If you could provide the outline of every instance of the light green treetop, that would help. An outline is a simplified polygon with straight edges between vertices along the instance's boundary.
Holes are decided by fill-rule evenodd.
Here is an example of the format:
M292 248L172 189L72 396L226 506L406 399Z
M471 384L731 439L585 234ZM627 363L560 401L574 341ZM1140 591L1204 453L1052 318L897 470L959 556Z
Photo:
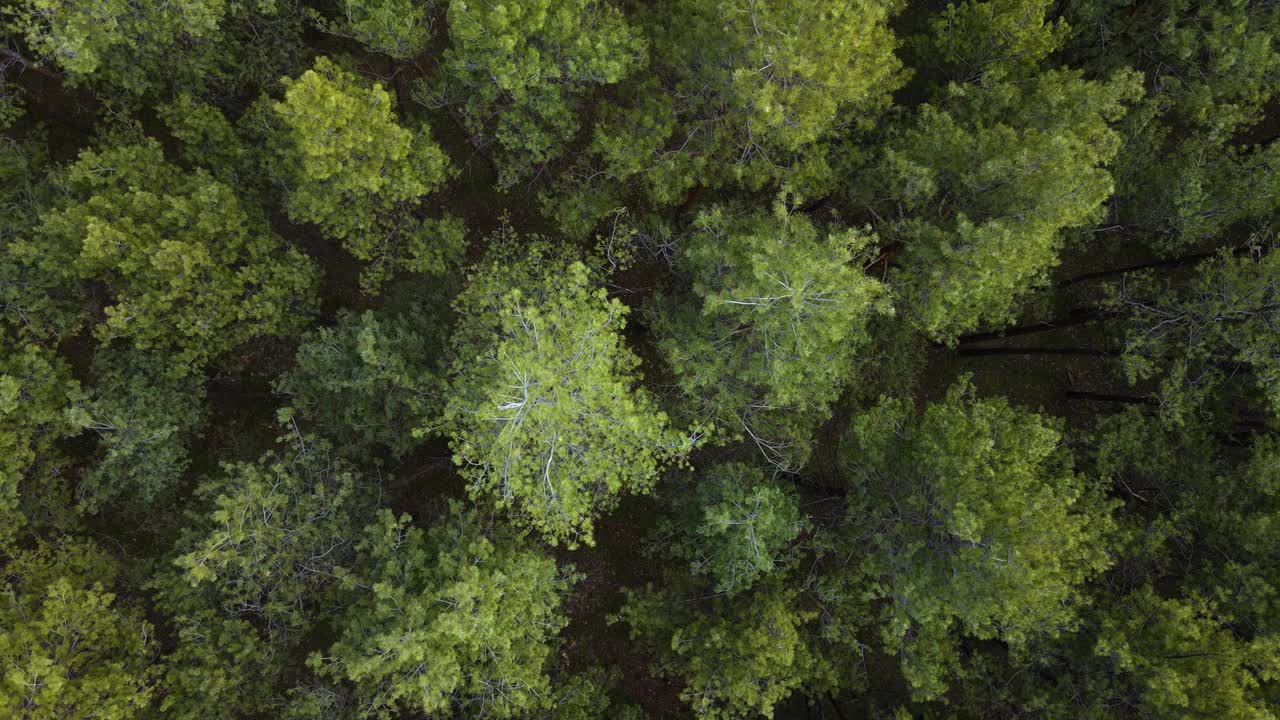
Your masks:
M448 159L425 128L410 129L400 126L393 112L393 96L380 83L367 83L328 58L320 56L313 67L297 78L284 80L284 99L269 104L268 142L273 152L268 162L269 173L286 188L285 207L292 220L313 223L342 244L354 257L369 264L360 278L365 291L376 291L395 271L443 272L463 249L462 228L456 220L424 220L419 215L422 198L440 187L448 177Z
M511 3L453 0L447 5L450 44L433 85L421 85L416 97L429 104L457 104L469 132L478 139L492 137L498 145L499 186L508 187L537 170L538 166L562 154L578 129L578 113L594 87L618 82L643 64L647 42L610 0L539 0Z
M80 83L100 77L133 92L140 92L151 87L155 81L146 71L153 68L144 60L172 51L183 42L215 33L227 10L228 0L53 0L20 0L7 14L10 27L23 35L41 61L64 68L71 83Z
M681 457L690 443L668 427L667 415L657 410L645 389L638 387L637 359L622 342L627 308L598 287L583 263L563 260L538 244L523 249L525 259L491 261L474 272L456 304L459 322L454 338L451 389L444 420L456 461L474 496L482 496L514 512L519 521L553 543L592 544L593 519L613 506L622 492L647 492L663 464Z
M827 135L837 123L859 122L886 105L901 80L899 62L892 56L896 41L886 22L894 5L874 0L851 2L808 0L778 4L733 0L706 3L693 0L665 0L647 16L654 39L653 56L661 76L667 78L676 96L675 110L681 121L676 140L691 139L692 150L723 154L715 159L724 165L711 172L735 176L749 186L758 187L762 178L775 176L773 154L795 152Z
M1270 719L1280 675L1280 634L1259 637L1245 642L1217 623L1215 602L1198 599L1163 599L1147 585L1124 597L1103 614L1094 652L1109 660L1142 705L1141 716L1185 720L1208 717L1236 720Z
M260 164L255 161L251 147L219 108L198 98L190 92L183 92L156 109L171 134L181 142L181 158L189 163L203 168L220 181L238 190L242 199L249 202L260 201L265 189Z
M70 368L65 360L42 346L10 339L0 334L0 429L0 550L13 540L26 521L20 508L23 500L41 502L41 497L22 497L29 481L42 495L56 496L54 474L49 471L59 456L57 440L79 433L80 424L68 418L67 411L83 398L79 383L73 379Z
M1280 197L1280 147L1274 142L1255 144L1253 129L1266 131L1267 106L1274 101L1280 74L1280 8L1265 2L1234 0L1135 2L1131 0L1085 0L1062 9L1073 29L1069 51L1095 72L1103 74L1129 66L1145 74L1146 94L1121 126L1127 141L1115 161L1116 198L1113 203L1114 221L1129 228L1159 252L1172 252L1221 235L1237 222L1269 223Z
M267 85L299 63L303 57L302 16L296 4L274 0L15 0L0 11L0 27L13 37L20 52L30 57L20 62L36 65L45 76L75 87L87 86L86 96L109 102L117 115L122 108L141 109L143 103L186 92L202 95L234 96Z
M860 264L875 236L860 231L835 229L822 234L804 215L789 214L780 204L773 214L757 213L736 216L721 208L701 213L685 241L678 268L689 273L696 299L666 298L658 304L655 328L660 348L676 375L689 411L697 421L714 423L723 439L751 439L768 463L793 470L808 458L811 432L829 416L830 409L852 377L854 356L871 341L866 324L878 314L892 313L883 284L861 272Z
M118 572L111 561L92 546L68 539L54 545L41 543L33 549L17 552L4 567L0 593L0 663L5 669L0 675L0 710L11 717L27 720L64 720L68 718L93 718L97 720L126 720L139 716L152 700L156 652L151 626L136 612L122 604L108 588Z
M657 205L677 205L695 188L736 185L755 190L781 183L809 196L830 191L834 173L828 161L830 141L850 126L869 130L905 78L893 51L897 42L887 23L896 2L809 0L765 4L754 0L663 0L640 14L650 37L651 73L623 86L615 99L601 104L590 148L543 204L567 233L582 234L637 191Z
M329 20L322 19L321 24L329 33L354 38L371 50L384 53L398 59L408 59L424 51L431 39L432 29L429 13L437 3L433 0L340 0L336 4L340 16Z
M554 707L548 715L538 716L548 720L598 720L603 717L612 720L647 720L648 716L638 705L620 700L616 691L621 675L619 668L595 665L566 677L558 678L553 685Z
M158 587L171 607L189 614L203 607L214 607L229 616L257 619L273 635L285 635L305 629L326 602L325 590L338 580L337 569L349 560L370 507L369 489L349 466L318 438L295 437L277 451L269 452L255 463L225 464L220 473L202 485L198 493L211 502L208 512L195 516L178 543L173 563L176 572L161 576Z
M940 64L953 82L967 83L972 82L992 83L1005 79L1020 79L1033 75L1042 60L1065 43L1070 28L1060 16L1050 19L1054 12L1053 0L967 0L958 5L949 3L945 9L930 21L930 36L916 39L925 62Z
M855 533L867 543L863 569L872 584L871 594L886 601L880 629L889 649L902 657L904 672L917 697L933 697L945 689L945 678L955 663L955 633L983 639L998 639L1016 647L1034 638L1054 635L1073 620L1071 605L1082 582L1111 564L1104 545L1112 526L1109 504L1074 472L1055 427L1041 416L1009 407L1003 400L977 400L966 379L953 386L943 401L930 403L918 414L906 401L886 400L852 420L852 443L843 451L851 473L850 518Z
M924 104L906 130L888 145L881 171L885 196L897 198L900 217L879 227L884 239L904 244L899 268L891 278L913 323L935 340L948 341L983 324L998 325L1011 321L1017 300L1045 278L1046 271L1056 264L1063 230L1095 222L1114 185L1104 166L1119 150L1121 138L1110 126L1123 115L1126 101L1140 94L1137 75L1122 72L1108 82L1084 80L1077 71L1044 71L1028 81L963 86L952 84L938 104Z
M213 607L187 607L181 613L168 617L175 630L172 648L164 657L164 673L159 682L162 694L157 703L160 716L177 720L242 720L247 717L280 716L275 687L281 680L288 657L285 646L264 640L252 623Z
M739 463L724 463L696 475L692 490L675 498L673 516L659 520L651 541L655 552L671 556L687 562L692 573L711 576L717 592L732 594L748 588L760 578L773 573L786 558L788 547L805 527L796 497L786 491L781 484L766 481L763 470Z
M203 378L193 376L175 377L169 371L167 358L108 347L99 349L94 358L94 380L88 402L72 411L72 419L99 437L99 460L80 481L77 492L81 508L93 512L101 509L103 505L117 499L148 507L173 489L190 462L186 436L202 425L206 417Z
M28 341L50 346L80 330L87 321L90 309L81 288L69 287L57 268L41 268L23 259L23 239L29 238L40 224L42 214L57 195L57 190L48 179L50 161L48 135L42 128L36 127L24 133L9 131L0 141L0 227L5 227L5 238L0 244L0 329L15 341Z
M827 690L835 684L836 671L816 650L806 625L816 618L816 612L800 609L797 591L779 582L766 582L752 591L729 598L715 594L700 602L687 599L681 591L690 589L670 579L661 591L651 586L642 591L629 591L620 617L628 626L632 639L656 659L655 670L661 675L675 677L685 684L680 696L700 719L717 720L760 716L772 719L775 706L800 689Z
M478 515L453 502L442 521L425 532L404 515L398 519L385 509L367 529L359 551L360 563L350 572L348 585L356 595L342 617L342 635L324 655L313 655L310 662L323 673L356 683L361 717L392 718L403 712L443 714L460 704L477 717L507 718L549 707L551 699L547 665L554 650L555 637L567 621L559 605L569 583L551 558L507 536L487 536Z
M1280 257L1268 244L1242 256L1225 251L1199 265L1189 282L1168 282L1140 276L1128 279L1114 287L1110 305L1124 314L1127 329L1123 360L1131 382L1157 379L1162 419L1176 427L1195 420L1197 412L1233 396L1247 398L1256 391L1263 407L1280 414L1280 339L1275 330L1280 311ZM1241 370L1247 370L1252 386L1239 387Z
M170 351L176 373L198 368L241 343L263 335L286 334L299 327L314 308L317 271L309 260L270 232L265 220L241 203L231 188L202 171L186 172L165 161L158 142L149 140L84 152L67 169L63 181L67 201L46 216L34 236L17 249L27 261L69 280L94 280L105 283L112 296L95 333L102 342L124 337L138 350Z

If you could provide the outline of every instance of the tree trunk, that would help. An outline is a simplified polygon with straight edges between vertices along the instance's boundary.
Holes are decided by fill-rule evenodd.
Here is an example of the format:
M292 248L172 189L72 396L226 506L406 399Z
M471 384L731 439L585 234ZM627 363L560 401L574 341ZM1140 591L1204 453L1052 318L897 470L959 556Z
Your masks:
M839 720L847 720L847 717L840 707L838 699L834 693L829 693L828 698L830 701L833 709Z
M5 58L19 65L25 70L29 70L46 77L56 82L61 83L64 79L63 75L42 66L24 57L18 53L8 48L0 48L0 57Z
M1059 282L1056 287L1060 288L1069 286L1077 283L1118 276L1147 269L1168 268L1174 268L1179 267L1212 257L1218 253L1214 252L1201 252L1164 260L1087 273Z
M1069 399L1076 399L1103 402L1108 402L1139 405L1156 405L1159 403L1155 399L1135 396L1072 390L1068 390L1065 395Z
M1102 317L1104 313L1101 308L1091 307L1072 309L1066 317L1007 328L996 331L973 333L960 336L956 342L961 345L1000 339L1010 337L1045 332L1067 327L1083 324Z
M1021 347L991 347L971 348L965 347L958 349L956 354L962 356L1017 355L1052 355L1071 356L1118 357L1119 353L1112 351L1084 348Z

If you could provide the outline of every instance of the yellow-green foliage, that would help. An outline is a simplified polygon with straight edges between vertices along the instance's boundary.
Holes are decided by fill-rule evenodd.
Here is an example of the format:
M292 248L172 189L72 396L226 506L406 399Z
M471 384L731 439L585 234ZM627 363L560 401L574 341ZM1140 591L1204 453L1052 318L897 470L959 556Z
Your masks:
M753 591L729 599L712 595L706 602L684 597L669 583L666 590L656 590L651 586L642 592L630 592L620 617L628 624L631 636L657 659L659 673L679 678L685 684L681 696L699 718L722 720L752 716L772 717L775 706L805 686L819 690L834 681L835 669L816 652L805 626L817 616L815 612L797 609L797 591L771 582Z
M781 204L770 214L759 212L736 215L730 210L717 208L698 215L678 266L690 274L694 299L666 298L658 305L655 326L663 354L677 376L691 415L698 421L713 424L721 441L750 439L766 461L782 468L797 468L809 458L812 430L829 417L830 408L851 378L854 358L870 341L866 326L876 316L892 312L884 285L856 269L876 240L868 231L839 229L819 230L805 216L791 215Z
M935 339L947 342L982 325L1000 325L1010 323L1017 299L1044 281L1046 272L1057 264L1064 230L1096 221L1114 186L1105 164L1117 155L1123 138L1110 125L1124 115L1125 103L1140 94L1137 75L1121 72L1108 82L1084 80L1076 71L1045 71L1028 81L972 86L951 85L937 103L921 106L914 121L888 146L883 167L886 192L910 212L884 229L885 238L904 244L904 258L896 277L902 304L916 326Z
M30 262L68 280L95 280L109 287L112 297L94 333L102 342L122 337L139 350L153 349L170 353L176 373L197 369L240 344L260 336L290 333L303 324L315 305L316 270L310 260L275 236L254 209L241 203L233 189L200 170L186 172L165 161L158 143L149 140L82 152L62 178L66 201L46 216L32 239L20 245L19 253Z
M562 155L579 127L577 115L592 90L599 85L618 82L643 64L647 43L610 0L523 0L519 2L491 2L484 0L450 0L447 15L450 44L434 85L421 86L418 99L428 103L457 104L471 134L495 139L499 150L499 187L509 187Z
M356 683L362 717L392 718L402 712L445 713L456 701L472 706L480 717L510 718L551 705L546 667L551 655L550 640L567 621L559 607L568 582L550 557L507 536L487 536L479 516L456 503L449 505L449 517L426 531L412 526L410 518L383 510L368 528L360 550L361 564L351 571L350 579L359 592L342 617L342 637L323 655L312 655L311 664L327 674Z
M0 660L5 670L0 676L0 709L9 717L31 720L64 720L71 717L122 720L139 716L153 699L156 649L151 626L110 591L116 570L109 559L92 546L69 540L57 545L42 544L12 556L4 567L4 580L0 587Z
M462 229L455 220L425 220L419 215L422 198L440 186L448 176L448 159L425 128L402 128L392 111L393 97L380 83L369 84L325 57L317 58L314 67L295 79L285 79L284 99L270 104L273 128L269 141L274 153L268 164L273 177L287 188L285 208L293 220L316 224L328 235L340 241L353 256L368 264L361 278L364 290L374 292L396 271L443 272L462 249Z
M0 549L13 540L25 521L20 509L20 493L26 481L31 481L34 488L43 487L56 473L50 472L58 456L57 442L60 438L76 434L80 427L64 413L81 397L80 385L73 379L66 361L38 345L7 341L0 350Z
M888 648L902 657L904 674L918 697L932 697L945 690L948 668L955 664L957 635L999 640L1016 647L1038 638L1055 636L1073 621L1073 603L1083 582L1107 568L1111 561L1104 549L1112 527L1111 506L1073 470L1070 456L1062 450L1060 431L1045 417L1011 408L1003 399L978 400L965 379L951 388L944 400L928 404L917 414L908 402L888 399L852 420L852 442L844 455L851 471L850 525L856 536L867 538L862 567L870 582L868 596L884 600L880 630Z
M622 492L647 493L663 464L679 458L689 445L671 427L643 388L636 389L638 361L621 338L628 309L597 286L581 261L563 261L536 247L529 248L530 258L519 262L493 261L477 271L456 303L461 325L454 335L454 365L445 420L455 460L473 495L511 510L518 521L553 543L592 544L593 519L613 506Z

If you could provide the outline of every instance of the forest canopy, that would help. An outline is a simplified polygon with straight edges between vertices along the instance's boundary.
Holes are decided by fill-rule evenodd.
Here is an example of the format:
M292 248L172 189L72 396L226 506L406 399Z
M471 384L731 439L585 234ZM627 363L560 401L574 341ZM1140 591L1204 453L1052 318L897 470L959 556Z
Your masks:
M1280 720L1280 254L1280 3L1248 0L0 0L0 716L24 720L820 720Z

